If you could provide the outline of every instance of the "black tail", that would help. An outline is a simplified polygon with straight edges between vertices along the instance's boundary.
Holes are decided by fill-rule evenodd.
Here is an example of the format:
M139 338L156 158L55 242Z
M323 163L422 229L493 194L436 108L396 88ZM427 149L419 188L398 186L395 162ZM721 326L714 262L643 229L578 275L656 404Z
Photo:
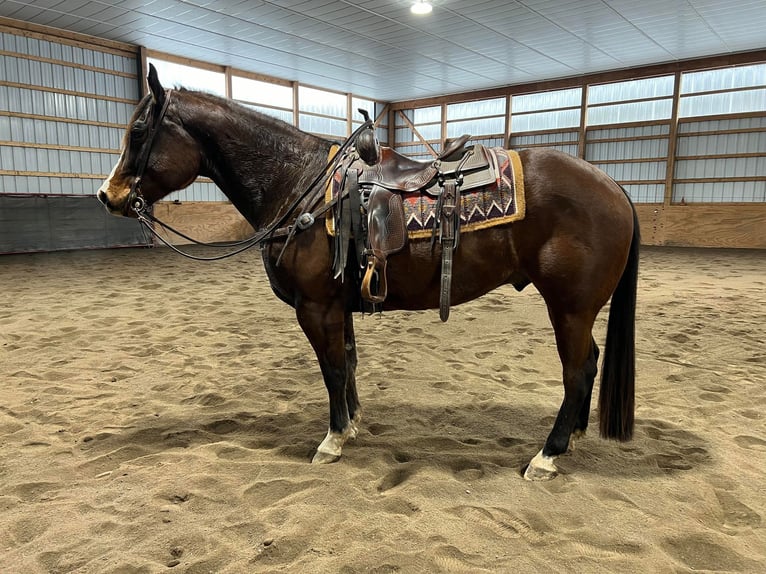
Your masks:
M600 432L602 437L624 441L630 440L633 436L635 399L634 395L635 369L635 318L640 240L639 224L635 208L630 204L633 209L634 227L632 241L626 267L612 296L609 314L600 388L599 404L600 418Z

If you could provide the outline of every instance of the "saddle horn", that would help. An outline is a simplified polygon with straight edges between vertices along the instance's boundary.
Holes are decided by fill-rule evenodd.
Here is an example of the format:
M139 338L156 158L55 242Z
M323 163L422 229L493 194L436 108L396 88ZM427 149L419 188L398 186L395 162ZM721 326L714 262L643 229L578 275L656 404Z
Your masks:
M374 125L366 109L359 108L358 110L365 119L365 124L368 124L369 129L363 130L357 137L355 144L357 153L362 161L369 166L373 166L379 163L381 156L379 143L375 134Z

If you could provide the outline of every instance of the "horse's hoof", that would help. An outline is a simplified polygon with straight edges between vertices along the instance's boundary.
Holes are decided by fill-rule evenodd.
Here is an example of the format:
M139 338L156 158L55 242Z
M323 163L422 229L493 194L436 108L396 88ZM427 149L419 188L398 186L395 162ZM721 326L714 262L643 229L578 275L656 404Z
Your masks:
M541 481L550 480L554 478L559 474L554 463L554 457L543 456L542 449L530 462L524 473L524 479L530 481Z
M317 451L314 456L312 460L312 464L329 464L339 461L342 455L336 455L334 454Z

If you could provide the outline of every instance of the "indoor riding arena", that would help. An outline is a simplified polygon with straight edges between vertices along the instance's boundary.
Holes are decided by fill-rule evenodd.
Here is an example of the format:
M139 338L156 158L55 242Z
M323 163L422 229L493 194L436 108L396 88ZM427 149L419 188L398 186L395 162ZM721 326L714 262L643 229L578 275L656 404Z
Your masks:
M0 571L12 573L511 573L766 573L766 1L709 1L379 0L267 1L0 0Z

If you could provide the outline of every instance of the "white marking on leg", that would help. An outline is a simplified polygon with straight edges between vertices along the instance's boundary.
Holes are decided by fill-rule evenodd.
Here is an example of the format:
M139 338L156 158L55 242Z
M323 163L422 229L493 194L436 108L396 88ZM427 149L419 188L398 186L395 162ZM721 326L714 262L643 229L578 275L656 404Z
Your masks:
M317 449L317 451L327 455L341 457L342 447L346 440L345 433L337 433L329 429L325 438Z
M312 463L319 464L325 464L337 461L341 456L343 444L350 438L355 438L357 434L357 428L351 421L343 433L334 432L329 429L325 438L319 446L312 460Z
M541 449L530 462L524 474L524 479L532 481L549 480L553 478L557 475L557 468L554 463L555 457L545 456L542 449Z

